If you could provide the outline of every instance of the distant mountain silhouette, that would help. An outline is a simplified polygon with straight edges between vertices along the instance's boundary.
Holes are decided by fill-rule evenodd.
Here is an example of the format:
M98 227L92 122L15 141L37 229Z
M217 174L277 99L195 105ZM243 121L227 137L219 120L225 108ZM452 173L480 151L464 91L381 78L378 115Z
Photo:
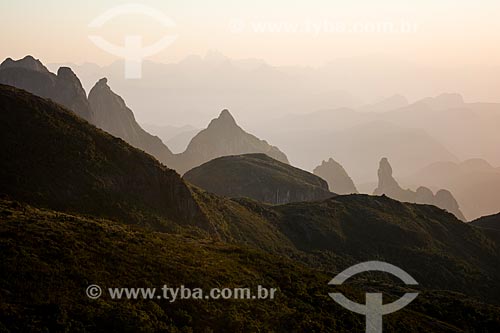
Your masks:
M0 83L10 85L30 92L41 97L49 98L66 107L82 118L92 123L94 122L94 115L87 100L86 94L79 79L69 67L60 67L56 75L48 71L46 67L38 60L29 55L24 58L16 61L9 58L4 61L0 66Z
M401 187L393 176L392 168L387 158L382 158L378 170L378 186L373 193L376 195L386 195L394 199L404 202L408 202L434 205L440 208L444 209L453 214L460 220L465 221L465 217L460 210L458 203L450 192L446 190L440 190L434 195L430 189L421 186L415 192L408 189L405 190Z
M466 103L460 94L443 94L435 97L422 99L405 107L388 112L380 114L380 118L402 127L421 128L444 145L451 151L458 156L459 160L452 160L443 157L435 161L454 161L465 160L475 156L483 158L496 165L500 165L500 155L497 150L500 145L500 138L496 124L500 123L500 103Z
M261 140L253 135L246 132L238 125L229 111L225 109L220 114L218 118L212 120L206 129L199 132L190 142L187 148L183 153L176 155L176 160L174 168L181 174L191 169L215 158L224 156L245 154L252 153L263 153L275 159L284 163L289 164L287 157L277 147L269 145L266 141Z
M218 118L212 120L206 129L200 131L196 130L197 134L192 138L187 147L182 153L174 154L159 138L148 133L136 122L133 112L127 106L122 98L111 90L107 83L107 78L99 80L91 90L88 98L95 115L95 124L104 130L113 135L121 138L133 146L143 150L157 158L158 160L181 174L190 169L214 158L231 155L250 153L264 153L283 162L288 163L287 157L277 148L244 131L236 122L228 110L223 110Z
M176 153L180 153L185 151L190 141L190 140L201 130L190 125L179 126L163 125L158 125L145 123L141 125L146 131L156 136L160 137L163 143L165 143L172 152Z
M450 109L462 107L465 105L463 97L457 93L445 93L439 95L435 97L430 97L419 100L414 104L424 104L433 109L441 110L446 109Z
M470 159L459 163L453 162L439 162L428 165L417 172L400 180L407 186L413 186L413 184L420 184L434 188L440 187L449 189L455 196L466 218L470 220L476 219L482 216L494 214L500 210L500 202L498 199L500 196L500 168L495 167L483 159Z
M396 95L391 96L375 103L367 105L357 108L358 111L367 112L384 112L404 107L409 104L407 98L404 96L396 94Z
M95 125L113 135L122 139L134 147L141 149L157 158L161 162L170 167L173 159L173 154L169 149L159 138L148 133L136 122L133 112L127 106L122 98L111 90L107 83L107 79L104 78L99 80L91 90L88 97L91 106L95 114Z
M457 161L457 157L438 141L423 130L410 127L403 127L395 125L389 121L371 121L364 124L362 118L380 116L380 113L366 113L344 110L332 110L330 114L325 111L313 119L306 117L297 117L292 131L288 125L280 121L266 137L286 152L291 161L297 166L311 171L317 166L315 161L319 161L328 156L332 156L341 161L344 168L349 171L349 175L359 183L374 181L373 170L378 164L381 156L385 155L391 158L393 165L405 173L415 172L421 168L438 160L446 160ZM302 123L303 129L299 129ZM317 125L317 129L312 129Z
M26 57L17 61L8 58L0 66L0 82L9 85L23 89L40 97L49 98L73 111L80 116L98 127L157 158L160 162L182 173L211 159L222 156L249 153L264 153L283 162L288 163L287 157L277 148L269 145L264 141L246 132L238 126L230 113L225 109L218 118L213 120L206 129L199 133L191 139L192 133L180 141L191 140L185 151L174 155L169 148L157 137L150 134L141 127L136 121L133 113L122 98L111 90L105 78L99 79L89 93L88 99L77 76L67 67L60 67L57 75L52 73L39 61L30 56Z
M175 135L169 139L163 142L165 142L165 143L173 152L178 153L184 152L192 139L194 138L194 136L200 132L200 129L192 129Z
M328 189L326 181L310 173L276 160L264 154L246 154L242 155L220 157L205 163L185 173L183 178L189 182L215 194L231 197L247 197L261 202L273 204L283 204L293 202L321 200L334 196Z
M330 158L328 161L322 161L321 165L320 165L313 170L314 174L324 179L328 182L329 188L332 192L339 194L351 194L358 193L354 183L345 170L339 163Z
M492 215L482 217L470 222L470 224L476 226L489 229L500 231L500 213Z

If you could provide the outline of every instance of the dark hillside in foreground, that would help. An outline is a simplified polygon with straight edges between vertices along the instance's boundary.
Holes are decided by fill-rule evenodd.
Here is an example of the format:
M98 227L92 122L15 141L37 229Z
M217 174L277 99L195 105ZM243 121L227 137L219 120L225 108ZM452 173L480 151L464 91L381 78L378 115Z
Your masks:
M41 210L18 203L0 200L0 315L0 330L7 332L58 332L68 330L72 332L151 332L158 331L181 332L253 332L257 331L364 332L364 318L342 308L327 296L329 292L339 291L355 301L363 302L364 294L357 284L349 284L338 289L326 285L332 276L316 271L297 263L248 248L195 238L189 235L175 235L152 231L145 228L133 228L110 221L91 219L48 210ZM418 298L405 309L384 317L384 332L466 332L480 326L486 332L497 332L500 327L500 309L478 302L463 295L437 291L423 291ZM258 285L278 289L275 300L177 300L173 303L163 299L141 300L113 300L105 293L97 300L88 299L84 290L91 284L99 284L102 289L128 286L159 288L165 284L171 287L185 286L207 290L215 287L230 288L246 286L254 290ZM401 288L399 283L373 286L393 299L408 291Z
M500 213L496 214L482 217L471 222L469 223L472 225L479 227L495 230L500 231Z
M161 226L174 222L179 224L190 223L203 223L204 219L191 196L189 189L176 172L163 166L150 156L86 122L58 104L9 86L0 85L0 141L2 145L0 151L0 192L20 200L56 209L120 219L125 222Z

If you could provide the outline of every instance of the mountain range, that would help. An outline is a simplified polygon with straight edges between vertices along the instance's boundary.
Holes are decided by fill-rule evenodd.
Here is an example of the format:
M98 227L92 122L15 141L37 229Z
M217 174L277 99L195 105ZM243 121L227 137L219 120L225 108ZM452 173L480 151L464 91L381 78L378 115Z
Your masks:
M379 180L378 185L374 192L375 195L386 195L394 199L404 202L409 202L434 205L448 211L456 216L460 220L465 221L465 218L461 211L457 202L452 193L447 190L441 189L435 194L428 188L421 186L415 191L401 188L397 181L393 176L393 170L387 158L381 158L380 165L378 171L378 176Z
M310 331L350 331L364 327L362 318L345 311L327 298L327 284L332 276L355 263L375 259L393 263L411 274L419 283L420 298L383 324L390 330L397 330L404 326L406 331L417 332L424 330L449 332L479 329L495 332L500 326L500 313L498 309L500 269L496 263L500 254L500 239L497 232L463 223L447 212L434 206L402 203L383 196L351 195L334 197L319 201L269 205L245 198L231 199L211 194L191 185L149 155L87 122L59 104L10 86L0 85L0 129L1 261L0 293L1 297L0 327L15 331L26 331L36 327L54 331L70 325L73 331L93 331L97 327L118 331L136 331L142 327L151 330L198 331L207 326L226 331L295 329ZM278 287L282 295L275 303L249 302L182 302L174 306L160 300L144 302L118 302L105 299L93 303L79 294L92 282L106 286L165 284L166 282L208 287L214 284L253 285L260 283ZM409 290L381 277L376 287L391 295ZM344 285L342 291L354 298L364 295L362 283Z
M182 125L190 124L200 129L212 116L210 110L219 110L229 105L237 119L251 132L272 142L284 150L293 164L310 171L316 166L310 160L319 161L331 156L341 160L357 183L375 181L376 174L369 174L382 156L388 156L397 169L408 175L429 164L439 161L457 161L480 157L495 165L500 165L497 148L500 144L494 124L499 122L499 104L467 101L498 101L489 87L496 85L490 81L485 87L484 77L491 77L490 71L482 72L484 76L472 79L469 72L461 70L438 71L434 68L415 68L414 64L382 61L374 57L367 59L341 59L318 68L276 67L256 59L240 60L231 59L212 51L204 57L191 56L176 63L165 64L148 62L144 64L144 79L136 83L123 79L123 63L118 62L107 66L64 64L75 70L88 89L101 77L108 77L113 86L142 117L141 121L150 123ZM349 144L348 138L361 134L354 129L351 136L324 135L331 140L314 142L322 152L309 160L302 149L295 149L295 144L284 145L288 140L302 134L306 139L318 131L338 132L362 125L366 125L375 121L389 122L401 132L419 129L425 140L418 148L433 151L435 142L447 150L447 154L438 159L425 158L425 164L405 164L375 142L365 141L366 146L377 153L363 171L353 155L340 156L342 146L328 147L331 141ZM298 130L289 124L296 115L305 117L298 124ZM321 123L315 121L319 109L327 115ZM435 92L461 92L464 98L455 93L439 94ZM380 77L384 77L384 85L379 84ZM404 156L405 152L401 147L398 152ZM359 119L359 122L351 122L350 118ZM349 91L363 96L358 98ZM352 82L365 82L362 86ZM415 82L427 82L415 86ZM406 97L396 92L405 92ZM49 67L59 68L60 64Z
M473 220L485 215L490 215L498 212L499 208L500 186L500 168L493 166L485 160L481 159L470 159L462 162L439 162L433 163L410 175L400 178L400 182L406 186L413 187L418 184L434 189L439 188L447 188L454 194L464 214L468 220Z
M24 89L42 97L49 98L67 107L81 117L90 122L94 122L94 113L89 104L84 90L79 79L69 67L60 67L56 75L52 73L37 59L35 59L31 56L27 56L22 59L15 61L10 58L5 59L0 66L0 83L15 86L19 88Z
M499 188L497 168L490 167L488 171L468 172L466 167L459 176L455 171L441 173L437 176L431 176L428 172L437 161L444 165L453 165L460 162L457 156L440 143L454 138L470 129L464 127L466 123L455 120L456 115L463 115L473 122L473 128L481 128L488 132L494 123L496 113L494 104L466 103L459 94L444 94L433 98L426 98L410 104L402 95L396 95L373 104L361 106L357 109L347 108L321 111L310 114L283 118L278 125L271 121L266 122L258 132L266 133L265 126L274 126L268 136L289 154L293 164L313 170L313 160L321 160L326 156L335 155L349 172L356 183L372 182L377 161L383 156L387 156L402 176L399 182L409 187L425 186L436 191L446 187L453 193L468 220L497 212L498 208L495 198ZM166 137L185 149L179 153L173 153L161 139L145 131L136 120L132 111L121 97L110 89L106 78L98 80L87 97L78 78L69 68L61 67L57 75L52 73L39 61L30 56L18 60L6 59L0 67L0 81L25 89L40 96L49 98L67 107L86 120L152 155L164 164L176 170L181 174L214 158L235 154L264 153L282 162L289 163L289 158L276 147L272 146L243 130L228 111L223 111L203 132L195 129L178 133L180 137ZM492 142L472 142L481 134L471 133L466 142L456 141L459 146L479 147L494 150L486 147ZM422 130L412 129L415 124L430 129L433 136ZM339 189L339 193L355 193L351 188L346 191ZM383 112L384 108L397 108L393 111ZM442 140L438 141L433 138L439 136Z
M194 136L183 153L173 154L170 150L159 138L148 133L138 124L132 111L121 97L111 90L105 77L99 80L91 89L87 98L78 77L68 68L62 66L58 71L57 76L52 73L39 61L30 56L17 61L8 58L0 65L0 82L26 90L41 97L50 98L68 108L84 119L113 135L121 138L133 146L150 154L166 165L173 168L182 173L214 158L227 155L250 153L265 153L281 161L288 163L287 157L279 149L248 133L238 126L229 111L223 110L218 118L211 121L208 127Z

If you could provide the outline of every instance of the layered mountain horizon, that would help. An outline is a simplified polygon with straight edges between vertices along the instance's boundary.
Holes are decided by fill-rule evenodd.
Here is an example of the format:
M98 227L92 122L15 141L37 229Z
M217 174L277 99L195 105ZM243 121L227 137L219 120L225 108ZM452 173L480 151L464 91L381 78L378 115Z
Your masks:
M187 129L179 139L188 143L182 152L174 153L157 137L146 132L137 121L132 110L127 106L125 100L111 89L106 78L99 79L91 90L87 98L78 77L68 68L62 66L56 75L52 74L40 61L31 56L18 60L6 59L0 67L0 82L12 84L41 96L50 98L73 110L78 115L110 133L149 153L166 165L175 169L182 174L193 168L218 157L237 154L264 153L282 162L289 163L288 157L278 148L270 145L245 131L238 125L229 111L223 110L218 117L212 120L207 128L202 131ZM417 143L427 145L434 145L415 132L404 139L405 134L389 124L376 122L371 124L352 128L363 133L373 133L369 141L374 142L385 136L384 142L380 144L384 155L391 155L391 160L399 169L408 170L408 163L413 165L409 170L419 170L413 162L418 160L422 169L441 159L457 162L457 158L440 148L431 153L432 149L415 146L411 150L434 154L441 157L424 157L422 153L409 157L405 157L391 148L391 136L398 136L398 141L407 140L411 144ZM363 113L359 113L356 117L365 117L361 114L380 114L383 119L400 115L403 111L383 112L383 108L398 108L410 115L415 113L414 109L423 108L439 114L446 108L458 108L467 105L459 94L443 94L434 98L426 98L411 104L402 96L397 95L370 106L363 106ZM341 167L355 172L361 165L369 165L366 158L375 159L382 158L376 153L370 157L366 154L355 156L350 152L354 143L358 148L366 144L366 139L357 140L366 134L354 135L354 139L346 140L343 135L353 135L352 129L331 138L322 134L301 135L280 144L292 152L302 146L304 152L312 139L316 142L326 140L332 142L334 146L339 142L349 143L336 151L342 160L348 160ZM472 219L497 212L496 204L486 197L465 190L458 178L447 182L433 179L433 183L429 183L429 177L416 181L409 177L403 177L405 184L413 185L426 184L437 191L438 184L457 193L457 199L465 211L466 219ZM487 184L495 191L498 171L492 167L493 182L484 183L481 175L461 178L475 184ZM338 188L338 193L357 193L355 182L346 189ZM354 172L357 184L362 184L367 179ZM312 124L304 118L300 123L308 126ZM317 124L326 124L329 116ZM351 110L344 110L345 115L351 114ZM352 158L357 162L357 166L353 167ZM326 179L330 178L328 173L322 175ZM340 169L335 167L338 171L345 178ZM360 121L352 120L351 125ZM299 138L303 142L293 142ZM468 189L475 185L467 184ZM294 164L298 161L295 155ZM273 140L279 143L281 139ZM323 156L329 153L325 150ZM372 136L378 137L375 141Z
M52 99L57 102L67 107L81 117L90 122L94 122L94 114L89 104L84 90L80 81L74 72L68 67L60 67L57 72L57 75L52 73L37 59L29 55L19 60L15 61L10 58L5 59L0 65L0 83L14 86L31 92L39 96Z
M0 3L2 23L0 63L0 333L261 333L354 333L359 332L500 333L500 55L496 31L500 31L500 2L433 1L408 3L404 1L189 2L173 1L45 1L15 0Z
M113 135L121 138L133 146L141 149L154 156L161 162L175 169L181 174L192 168L217 157L234 154L255 153L265 153L281 161L288 163L287 157L276 147L268 145L266 141L261 140L243 130L236 122L228 110L224 109L217 118L212 120L207 128L196 135L183 153L173 154L170 150L159 138L148 133L137 123L132 110L128 108L123 98L112 91L106 78L99 79L90 91L87 98L79 80L73 72L67 67L59 68L57 77L52 73L38 60L31 56L26 57L17 61L7 58L0 67L0 83L9 84L28 91L42 97L51 98L73 111L84 119ZM69 87L75 87L76 94L65 94L66 87L58 87L68 82ZM48 87L42 79L35 81L32 77L40 77L44 80L55 81L54 87ZM85 107L86 111L81 110L81 104Z
M447 211L434 206L399 202L384 196L352 195L325 197L300 197L285 204L281 199L271 204L259 201L264 199L247 195L230 198L205 191L187 181L196 168L186 174L186 180L144 151L88 122L67 106L8 85L0 85L0 188L2 264L1 288L2 304L1 325L9 330L26 331L38 327L52 332L62 325L83 332L91 322L115 330L137 330L144 326L151 330L186 329L198 331L207 326L220 328L250 326L263 331L302 327L306 330L350 323L350 327L364 327L364 321L357 317L346 317L343 311L321 294L328 295L327 283L333 274L355 263L372 259L375 253L378 260L390 262L402 268L419 281L421 297L400 313L398 319L385 321L384 326L395 330L404 322L411 333L423 330L455 331L459 328L498 327L498 303L500 270L493 263L500 254L498 232L489 228L465 224ZM327 182L319 177L291 166L282 152L243 130L225 109L191 143L186 151L197 158L192 164L211 158L200 170L222 161L235 160L241 169L239 185L252 180L275 189L292 182L328 190ZM283 294L276 303L244 303L235 301L195 304L184 302L172 307L169 302L157 301L128 303L102 299L99 308L88 307L89 300L73 291L86 289L90 280L107 286L138 283L160 283L160 275L173 283L188 281L194 285L211 286L230 276L231 285L247 284L251 281L277 286ZM128 126L136 120L123 101L102 79L88 98L98 113L110 112L129 113ZM265 150L259 154L212 158L244 147ZM130 140L131 135L99 115L100 124ZM355 283L342 289L350 295L363 294L363 287ZM376 284L386 292L396 287L382 277ZM47 307L64 314L53 320L45 315ZM260 313L259 317L237 315L244 310ZM214 308L225 316L206 316ZM185 313L190 313L198 319L185 322ZM28 308L35 321L23 319ZM32 294L26 285L45 291ZM156 314L144 321L139 313ZM302 308L298 317L289 310ZM116 321L116 314L130 320ZM205 144L215 137L216 146ZM206 173L208 179L218 184L210 173ZM224 181L224 170L216 166ZM221 187L236 186L230 181ZM467 314L457 317L456 310ZM406 292L412 289L404 288L395 290ZM88 265L87 256L95 259ZM273 312L272 320L265 314ZM43 295L47 290L52 298Z

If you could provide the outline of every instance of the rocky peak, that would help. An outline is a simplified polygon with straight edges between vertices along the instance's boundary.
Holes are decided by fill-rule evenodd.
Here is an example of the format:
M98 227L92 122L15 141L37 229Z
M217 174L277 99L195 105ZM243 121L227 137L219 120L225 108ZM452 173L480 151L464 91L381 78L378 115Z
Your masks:
M94 105L94 110L100 110L100 113L104 112L108 113L115 109L120 108L127 109L124 100L118 95L113 92L107 83L108 82L107 78L100 78L91 89L89 93L89 101ZM103 105L108 106L103 109ZM101 105L97 105L100 103Z
M464 221L465 221L465 218L461 212L458 203L450 191L442 189L437 192L435 196L434 203L437 206L446 210L451 213L452 213L460 219Z
M222 110L219 116L211 121L208 127L221 127L223 128L238 127L238 126L234 118L231 114L227 109L223 109L225 110Z
M347 194L358 193L354 183L345 170L342 165L337 162L332 158L327 161L322 161L322 164L314 169L313 173L327 181L330 191L339 194Z
M79 80L75 73L68 67L64 67L64 66L59 68L57 74L58 78L65 80Z
M122 139L131 145L144 151L154 156L161 162L167 165L171 166L173 155L166 145L165 146L159 138L154 136L147 132L137 123L133 112L126 104L123 98L117 94L108 86L106 78L101 78L89 92L88 99L91 107L95 114L95 125L100 128L113 135Z
M0 69L16 67L19 68L23 68L36 71L45 73L49 73L48 69L37 59L36 59L30 55L28 55L23 58L16 61L10 58L5 59L0 66Z
M392 169L387 158L383 158L380 162L380 166L378 171L379 183L377 188L374 193L376 195L380 195L384 194L398 201L434 205L440 208L444 209L453 214L460 220L465 221L465 218L461 211L457 202L450 191L441 189L434 195L430 189L422 186L415 191L401 188L392 175Z
M378 185L378 189L393 189L400 188L398 183L397 182L393 177L393 171L391 166L387 158L383 157L379 163L378 176L379 181Z
M107 78L104 77L97 81L94 87L103 88L108 88L109 90L109 87L107 83L108 82Z
M92 123L95 121L93 112L87 99L86 93L77 75L68 67L59 67L57 74L57 78L54 89L58 102L64 105L81 117Z
M87 99L85 91L80 81L73 71L68 67L63 67L59 68L57 75L51 72L37 59L31 56L27 56L22 59L15 61L9 58L4 61L0 67L0 82L6 84L28 91L31 93L44 98L49 98L58 103L64 106L82 118L92 123L94 122L93 113Z
M217 118L211 120L207 128L201 131L192 139L184 152L179 154L174 168L181 174L212 159L224 156L237 155L255 153L263 153L277 160L287 164L289 163L285 154L275 147L247 132L238 125L233 117L227 109L224 109Z
M434 201L434 194L429 188L421 186L416 190L415 202L421 204L427 204Z

